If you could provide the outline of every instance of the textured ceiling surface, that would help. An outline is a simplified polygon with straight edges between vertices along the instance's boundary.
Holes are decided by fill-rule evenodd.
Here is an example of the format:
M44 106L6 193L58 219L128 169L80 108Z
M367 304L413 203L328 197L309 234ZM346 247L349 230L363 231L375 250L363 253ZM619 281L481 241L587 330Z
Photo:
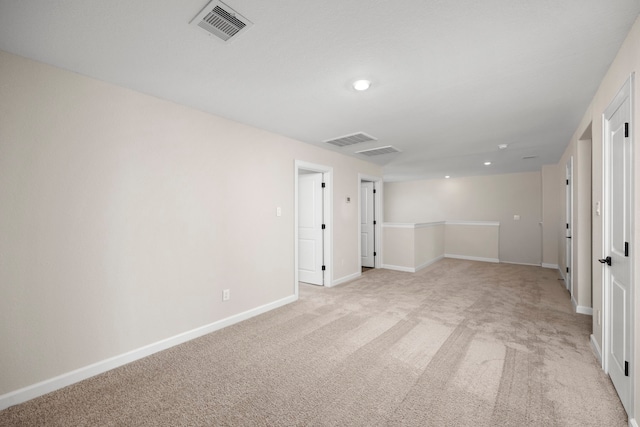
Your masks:
M542 164L557 163L621 44L640 11L639 0L351 0L299 1L229 0L225 3L254 23L248 31L227 43L210 36L189 23L206 4L208 0L111 0L0 0L0 49L195 108L383 165L385 179L389 181L539 170ZM374 136L377 140L338 148L323 141L358 132ZM355 152L390 144L402 152L367 157ZM369 91L355 92L350 83L363 78L373 82ZM508 144L508 149L498 150L498 144Z

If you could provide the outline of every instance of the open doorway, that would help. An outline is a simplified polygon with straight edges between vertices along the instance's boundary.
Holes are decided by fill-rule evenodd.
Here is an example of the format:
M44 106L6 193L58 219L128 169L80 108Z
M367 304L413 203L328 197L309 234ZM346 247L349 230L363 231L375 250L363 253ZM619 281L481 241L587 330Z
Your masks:
M358 236L360 260L360 271L364 273L375 268L380 268L380 259L382 211L382 180L378 177L367 176L359 174L358 178L359 182L359 194L358 213L359 223Z
M300 282L321 286L331 286L332 282L332 211L331 207L333 168L300 161L295 161L295 185L294 202L295 210L294 231L295 239L294 258L295 294L298 295L298 287Z

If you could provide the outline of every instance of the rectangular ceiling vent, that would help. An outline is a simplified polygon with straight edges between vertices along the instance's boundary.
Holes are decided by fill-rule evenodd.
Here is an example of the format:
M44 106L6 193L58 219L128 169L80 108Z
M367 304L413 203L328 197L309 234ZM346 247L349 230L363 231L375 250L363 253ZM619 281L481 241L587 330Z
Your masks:
M208 35L213 35L225 41L236 38L251 27L253 23L219 0L213 0L189 23L206 31Z
M355 152L358 154L360 154L368 156L374 156L392 153L397 153L401 151L392 146L384 146L382 147L381 147L370 149Z
M360 132L340 137L324 141L325 142L336 146L341 147L372 141L376 141L377 139L368 134Z

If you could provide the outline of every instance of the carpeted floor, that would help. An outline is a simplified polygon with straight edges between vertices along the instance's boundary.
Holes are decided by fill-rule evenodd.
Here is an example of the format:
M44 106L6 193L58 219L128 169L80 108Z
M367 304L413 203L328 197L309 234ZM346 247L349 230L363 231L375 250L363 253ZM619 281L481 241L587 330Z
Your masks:
M210 425L215 426L384 426L626 426L626 416L608 377L602 372L589 346L590 317L573 313L569 300L556 271L534 267L445 259L416 274L375 270L350 283L328 289L301 284L300 301L34 400L0 411L0 426L142 426Z

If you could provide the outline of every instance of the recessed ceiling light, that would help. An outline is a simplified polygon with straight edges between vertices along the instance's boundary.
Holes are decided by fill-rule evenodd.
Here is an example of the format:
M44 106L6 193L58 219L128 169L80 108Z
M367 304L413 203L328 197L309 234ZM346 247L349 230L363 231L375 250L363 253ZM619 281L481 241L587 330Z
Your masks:
M358 80L353 83L353 85L354 89L360 91L364 91L368 89L370 87L371 83L369 80Z
M451 177L448 175L446 175L445 178L448 179Z
M483 163L485 164L483 165L488 166L492 164L490 161L487 161Z
M498 147L500 150L503 150L507 148L508 146L508 144L499 144Z

